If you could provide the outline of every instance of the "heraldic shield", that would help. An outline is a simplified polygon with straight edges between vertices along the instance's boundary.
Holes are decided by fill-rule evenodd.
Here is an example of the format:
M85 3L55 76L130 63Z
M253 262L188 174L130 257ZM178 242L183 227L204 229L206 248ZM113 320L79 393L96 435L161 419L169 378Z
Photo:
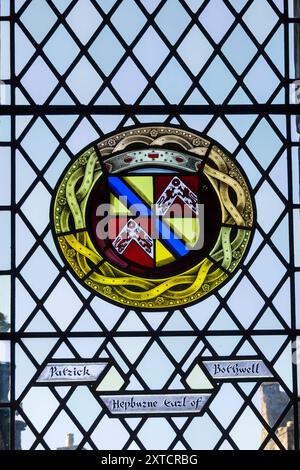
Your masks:
M103 217L96 229L98 239L103 240L107 258L119 263L120 267L128 269L130 272L146 276L158 274L164 271L163 267L167 266L172 272L172 265L175 269L180 258L185 257L195 250L203 245L201 229L204 230L204 222L203 211L198 199L199 185L199 176L181 175L167 173L162 175L138 174L123 177L109 176L107 184L109 195L109 217Z
M58 185L52 206L53 224L58 249L71 269L84 286L115 304L152 310L170 309L197 302L224 284L238 267L244 257L252 235L254 209L246 179L237 165L218 145L203 137L174 127L148 126L121 132L94 144L76 158L69 166Z

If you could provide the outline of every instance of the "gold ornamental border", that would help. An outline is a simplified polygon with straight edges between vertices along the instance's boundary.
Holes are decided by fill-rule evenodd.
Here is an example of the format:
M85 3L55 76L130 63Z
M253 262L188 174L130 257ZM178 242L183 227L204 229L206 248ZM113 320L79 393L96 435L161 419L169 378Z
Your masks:
M101 141L80 155L66 170L59 184L54 197L52 209L53 225L58 248L62 257L78 279L91 291L118 305L149 310L163 310L191 304L203 298L221 286L238 267L244 257L250 241L254 215L253 203L249 188L243 175L230 156L209 140L194 133L176 128L152 125L123 131ZM86 208L92 189L103 173L101 160L125 150L131 144L139 144L144 147L164 146L172 144L199 157L205 159L204 172L218 196L222 213L222 224L216 244L207 257L203 259L190 269L180 274L159 279L145 279L125 272L117 268L107 261L95 247L88 233L86 223Z

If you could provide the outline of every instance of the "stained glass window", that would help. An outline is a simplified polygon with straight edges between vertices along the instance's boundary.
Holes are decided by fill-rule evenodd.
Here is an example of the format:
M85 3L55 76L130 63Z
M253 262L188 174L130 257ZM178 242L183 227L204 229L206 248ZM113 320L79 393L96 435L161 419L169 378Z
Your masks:
M300 250L297 242L300 227L299 178L299 35L300 1L293 0L0 0L0 89L1 93L0 142L1 161L0 182L0 449L172 450L255 449L299 449L299 365L298 358L300 310L299 283ZM118 144L108 140L142 129L152 130L151 142L116 150L116 156L135 159L142 150L150 157L150 171L108 174L108 186L97 188L98 194L124 195L124 183L129 193L157 201L166 188L174 188L180 178L181 191L198 191L194 176L173 170L155 176L155 158L177 158L178 165L200 156L190 151L207 141L209 152L214 145L227 159L232 185L241 174L253 205L252 222L237 226L252 232L247 250L229 259L236 269L222 266L222 257L210 260L228 275L227 282L197 300L172 306L161 300L153 307L115 302L110 289L99 292L83 282L72 267L72 246L63 257L52 211L57 208L59 186L68 172L88 164L84 152L94 148L97 164L102 163L101 143L106 142L111 150ZM133 270L146 265L148 275L154 267L163 279L175 274L180 253L156 242L155 266L142 248L126 255ZM191 146L151 144L169 128L191 138ZM187 393L203 401L201 409L173 412ZM206 238L209 245L217 215L213 205L211 225ZM239 207L238 193L228 189L231 200ZM97 275L99 259L86 264ZM136 409L145 395L147 413ZM72 223L63 236L76 235ZM208 185L209 202L215 192ZM203 192L206 179L198 178ZM103 161L114 165L105 154ZM189 224L195 223L191 210ZM160 405L162 397L170 401ZM153 412L154 400L159 411ZM165 406L173 406L171 414ZM186 269L193 269L187 260ZM178 220L169 223L174 228Z

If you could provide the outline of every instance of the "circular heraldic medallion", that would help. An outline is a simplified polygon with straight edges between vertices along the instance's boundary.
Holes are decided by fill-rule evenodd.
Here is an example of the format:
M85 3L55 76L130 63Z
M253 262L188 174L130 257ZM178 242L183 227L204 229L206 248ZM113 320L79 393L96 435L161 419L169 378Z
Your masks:
M186 306L201 300L222 286L228 281L242 262L250 245L254 220L254 206L249 185L239 166L227 152L210 139L191 131L170 126L150 125L123 130L92 144L69 164L58 184L52 202L52 224L57 247L64 262L83 285L92 292L117 305L145 310L163 310Z

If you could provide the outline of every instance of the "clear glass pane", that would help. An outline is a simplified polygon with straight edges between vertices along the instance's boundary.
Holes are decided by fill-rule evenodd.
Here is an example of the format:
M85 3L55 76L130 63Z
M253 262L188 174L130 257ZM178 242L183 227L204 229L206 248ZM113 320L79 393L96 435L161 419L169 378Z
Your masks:
M290 63L290 79L299 79L300 75L300 63L299 59L300 39L300 26L299 22L289 24L289 39L290 47L289 51Z
M0 205L4 206L6 205L10 205L11 197L11 151L9 147L1 147L1 162L2 168L1 166L0 181ZM1 126L1 121L0 124Z
M9 16L10 12L10 0L3 0L1 1L0 10L0 16Z
M11 226L10 228L11 220L11 216L10 212L1 210L0 213L0 224L2 228L0 235L0 271L10 270L11 260Z
M295 260L295 265L298 267L300 267L300 249L298 241L298 239L300 228L300 209L295 209L293 213L294 219L294 240Z
M293 170L292 174L293 176L293 198L294 204L299 204L300 192L300 173L299 169L300 165L300 149L297 147L292 149L292 166Z
M300 16L300 5L298 0L288 0L289 14L290 17L293 18L299 18Z
M1 340L1 334L0 336L0 372L1 376L0 389L0 403L6 403L10 401L10 341ZM3 324L3 319L0 323Z
M11 311L11 277L4 275L0 275L0 329L0 333L5 333L10 331Z
M105 97L107 104L140 103L149 92L158 93L163 103L174 103L183 99L186 104L195 91L205 100L218 104L245 93L250 102L264 102L278 95L284 71L284 35L283 26L280 22L281 6L264 0L241 6L234 1L231 9L219 0L194 5L190 3L183 5L177 0L152 8L155 24L155 30L147 16L148 4L143 5L144 9L131 0L121 2L112 15L110 24L105 24L102 16L106 7L100 3L86 5L80 0L70 9L66 9L64 25L57 23L57 16L59 4L52 8L45 2L32 1L22 13L21 20L25 28L15 27L16 47L16 66L19 82L18 96L19 104L26 103L28 98L38 104L49 102L53 104L95 103L100 105ZM43 49L33 57L35 44L43 41ZM81 57L79 53L81 45L87 45L87 52ZM62 41L65 45L63 56L57 52ZM127 47L132 45L134 57L125 53ZM265 54L258 50L260 43L264 44ZM38 24L37 18L43 14L43 24ZM263 22L257 22L257 17L268 18ZM220 45L220 52L214 50L215 44ZM244 81L243 87L239 82L241 73ZM243 14L241 19L235 16L242 10ZM199 8L199 14L193 17L194 10ZM175 43L178 50L169 52ZM111 54L105 54L108 46ZM155 83L148 82L152 76ZM258 73L261 79L256 81ZM36 80L37 74L42 80ZM63 75L62 82L57 81Z
M10 78L10 23L7 21L0 21L0 37L1 41L0 54L0 80L6 80Z
M11 120L10 116L1 116L0 121L0 142L9 142L11 139L11 129L10 124L11 126Z
M5 450L9 450L10 448L10 416L11 412L9 408L0 408L0 450L4 451Z

